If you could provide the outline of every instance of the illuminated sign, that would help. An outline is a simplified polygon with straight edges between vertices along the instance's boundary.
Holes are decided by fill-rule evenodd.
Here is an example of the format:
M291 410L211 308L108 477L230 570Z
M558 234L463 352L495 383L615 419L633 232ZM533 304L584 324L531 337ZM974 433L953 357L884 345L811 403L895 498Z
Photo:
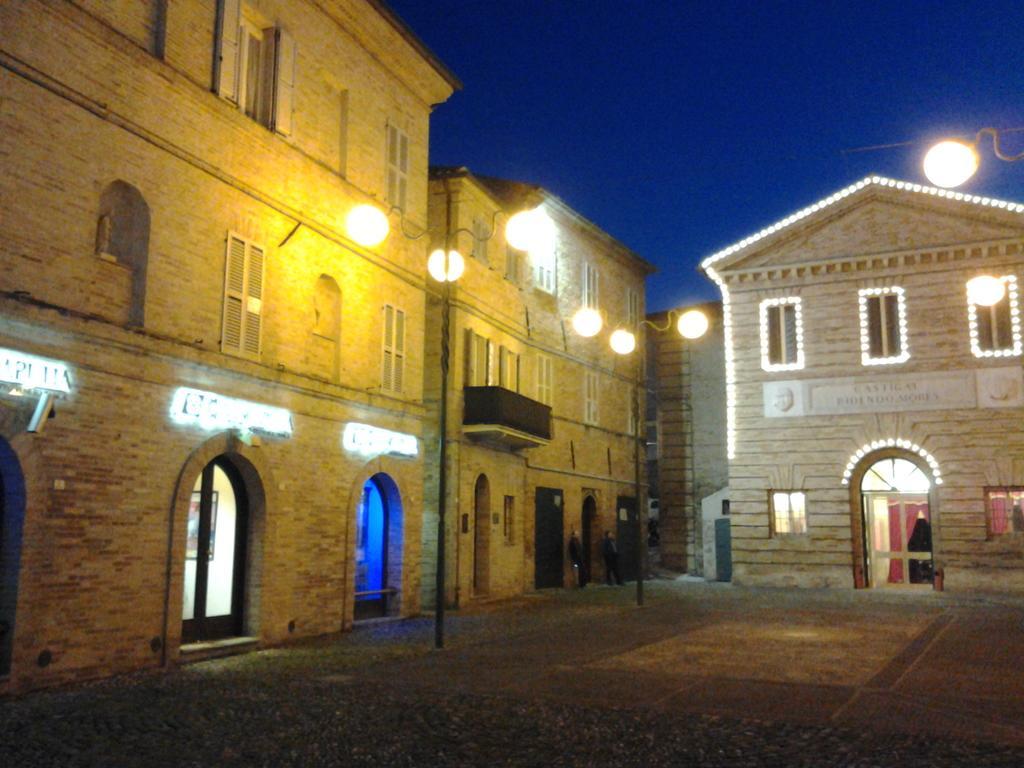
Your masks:
M284 409L223 396L213 393L183 387L178 389L172 402L170 413L172 420L180 424L194 424L205 430L236 429L247 432L256 431L279 435L291 435L293 430L290 412Z
M348 423L344 430L342 440L343 447L347 450L366 455L374 455L387 453L408 456L416 456L418 452L418 441L414 435L395 432L360 423Z
M0 349L0 381L18 386L25 389L40 389L65 393L70 392L70 374L65 364L55 361L28 355L10 349Z

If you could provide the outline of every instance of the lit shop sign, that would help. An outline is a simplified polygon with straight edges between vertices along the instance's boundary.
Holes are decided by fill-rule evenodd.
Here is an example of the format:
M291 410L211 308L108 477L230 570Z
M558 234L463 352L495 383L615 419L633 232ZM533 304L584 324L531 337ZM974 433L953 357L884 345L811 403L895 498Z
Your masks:
M343 447L347 450L366 455L374 455L387 453L408 456L416 456L418 452L418 445L417 438L413 435L395 432L360 423L348 423L344 430L342 440Z
M172 420L180 424L194 424L205 430L236 429L246 432L255 431L278 435L291 435L293 430L290 412L284 409L223 396L213 393L187 388L179 388L175 394L170 411Z
M18 386L24 389L39 389L65 393L70 392L70 374L65 364L58 362L21 353L7 349L0 349L0 381Z

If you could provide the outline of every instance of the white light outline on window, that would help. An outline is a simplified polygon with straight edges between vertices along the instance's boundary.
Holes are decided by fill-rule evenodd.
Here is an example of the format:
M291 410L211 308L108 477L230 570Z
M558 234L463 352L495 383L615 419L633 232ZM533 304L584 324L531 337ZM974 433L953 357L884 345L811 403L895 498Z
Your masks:
M903 363L910 358L908 341L905 294L903 287L893 286L885 287L859 289L858 296L860 327L861 361L862 365L883 365ZM870 336L868 322L867 300L870 296L897 295L898 317L901 348L900 355L874 358L870 356Z
M802 310L802 302L800 297L783 297L779 298L766 299L760 302L759 310L760 320L761 352L761 366L763 370L769 372L799 370L804 368L804 356ZM796 360L792 363L771 363L769 354L770 342L768 335L768 319L767 315L769 307L779 306L790 305L795 307L796 338L797 348ZM785 335L784 322L783 324L783 335Z
M886 448L900 448L915 453L926 461L932 473L933 480L936 485L941 485L943 481L938 462L930 453L917 444L901 438L889 438L885 440L877 440L863 446L850 457L843 474L842 485L847 486L855 468L865 456L872 452Z
M1021 333L1017 285L1016 275L1002 275L998 279L1005 285L1010 304L1012 347L993 350L981 350L979 341L977 315L977 305L970 300L968 291L968 314L971 350L973 355L979 358L1020 356L1024 350L1024 340Z

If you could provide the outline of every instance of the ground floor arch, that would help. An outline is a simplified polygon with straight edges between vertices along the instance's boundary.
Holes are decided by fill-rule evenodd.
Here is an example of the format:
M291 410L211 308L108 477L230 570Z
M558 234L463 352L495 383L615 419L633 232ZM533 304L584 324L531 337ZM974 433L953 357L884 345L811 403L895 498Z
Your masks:
M368 478L363 484L356 512L355 539L354 620L360 620L397 615L400 608L404 532L403 527L404 512L401 495L394 479L386 473L380 472Z

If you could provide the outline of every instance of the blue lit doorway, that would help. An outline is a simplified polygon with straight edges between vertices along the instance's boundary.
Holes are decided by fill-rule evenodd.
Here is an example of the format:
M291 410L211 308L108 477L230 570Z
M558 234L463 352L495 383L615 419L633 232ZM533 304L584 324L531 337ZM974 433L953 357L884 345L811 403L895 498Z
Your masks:
M0 676L10 672L20 565L21 543L26 497L24 479L19 461L14 451L6 441L0 438Z
M397 486L388 475L380 473L365 481L356 513L355 591L354 621L384 617L397 613L401 566L402 528L402 508Z

